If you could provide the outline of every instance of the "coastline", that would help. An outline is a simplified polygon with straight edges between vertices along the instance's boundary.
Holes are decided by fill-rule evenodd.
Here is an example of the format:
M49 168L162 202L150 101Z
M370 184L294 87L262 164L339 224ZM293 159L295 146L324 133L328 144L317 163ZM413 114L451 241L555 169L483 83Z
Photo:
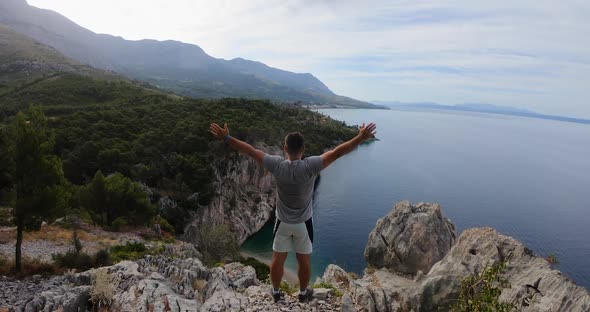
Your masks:
M285 265L284 271L283 280L285 280L292 284L297 284L299 283L298 279L297 272L294 271L286 266ZM250 257L255 259L269 266L270 268L271 263L271 259L265 258L255 254L248 252L244 251L240 251L241 256L246 257Z

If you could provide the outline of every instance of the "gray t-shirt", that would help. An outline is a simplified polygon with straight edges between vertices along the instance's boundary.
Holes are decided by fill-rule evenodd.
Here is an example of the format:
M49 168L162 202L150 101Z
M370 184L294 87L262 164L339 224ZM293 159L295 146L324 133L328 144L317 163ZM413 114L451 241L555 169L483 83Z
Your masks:
M308 157L302 160L290 161L278 156L274 156L265 154L263 163L265 168L272 173L275 178L277 184L278 200L276 210L277 218L282 222L293 224L305 222L313 216L312 205L312 201L315 179L323 168L323 161L321 156Z

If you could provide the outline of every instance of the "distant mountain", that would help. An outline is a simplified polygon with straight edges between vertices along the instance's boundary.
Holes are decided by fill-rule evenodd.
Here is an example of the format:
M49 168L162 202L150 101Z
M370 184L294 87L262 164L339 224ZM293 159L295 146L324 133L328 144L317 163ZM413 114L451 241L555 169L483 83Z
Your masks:
M95 69L64 56L58 51L53 48L35 41L30 38L15 32L5 26L0 24L0 83L4 87L11 84L16 84L21 82L25 82L45 76L57 73L73 73L85 76L92 76L110 80L115 79L119 80L124 78L114 73Z
M132 41L109 35L97 34L76 24L65 17L53 11L41 9L28 5L25 0L1 0L0 5L0 23L5 25L40 42L53 47L68 57L97 68L113 71L147 82L161 88L192 97L212 98L229 97L262 98L286 102L302 102L306 104L341 107L378 108L374 105L334 94L328 87L311 74L298 74L270 67L264 64L239 58L231 60L218 59L208 55L198 46L175 41L166 41L146 40Z
M470 103L451 105L447 105L429 102L408 103L395 101L380 101L376 100L371 103L388 107L394 109L410 110L423 109L445 110L452 111L487 113L518 116L525 117L569 122L590 124L590 120L578 118L562 116L541 114L533 111L514 107L491 104L475 103Z

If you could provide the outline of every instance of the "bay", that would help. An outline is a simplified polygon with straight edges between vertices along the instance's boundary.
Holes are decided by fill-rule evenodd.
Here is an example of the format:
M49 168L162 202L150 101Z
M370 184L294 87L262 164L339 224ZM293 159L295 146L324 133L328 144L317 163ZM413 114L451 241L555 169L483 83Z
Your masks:
M521 241L540 256L555 254L561 263L556 267L581 285L590 288L590 125L481 113L451 113L439 111L353 110L333 109L320 112L351 125L372 122L378 123L378 141L363 145L322 172L320 184L316 192L314 206L315 239L312 260L314 278L321 275L328 264L334 263L349 271L361 273L366 266L363 255L368 236L378 219L389 213L395 203L406 199L412 202L435 202L442 205L444 215L454 222L459 232L467 228L490 226ZM243 250L268 259L272 253L272 225L268 224L244 243ZM292 271L296 269L295 257L290 257L287 265Z

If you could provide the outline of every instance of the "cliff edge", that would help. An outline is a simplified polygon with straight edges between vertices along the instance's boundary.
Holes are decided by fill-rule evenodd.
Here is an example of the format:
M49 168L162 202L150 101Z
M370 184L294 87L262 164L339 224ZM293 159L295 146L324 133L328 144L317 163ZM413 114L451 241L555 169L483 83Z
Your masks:
M282 302L274 303L270 295L270 285L258 279L254 268L237 263L232 263L212 268L205 267L199 259L168 256L147 256L137 261L124 261L112 266L45 279L34 277L23 281L0 277L0 311L76 311L99 310L96 299L101 298L114 311L365 311L369 312L448 311L459 296L461 285L465 278L481 272L492 264L507 263L500 275L509 283L501 290L500 301L513 304L518 311L554 311L575 312L590 311L590 295L587 290L574 282L518 241L491 228L476 228L465 230L457 239L455 227L449 219L445 218L439 205L428 203L412 204L406 201L398 203L390 214L379 220L370 234L365 253L369 266L360 278L335 265L329 265L322 277L316 281L316 293L311 303L297 303L295 290Z

